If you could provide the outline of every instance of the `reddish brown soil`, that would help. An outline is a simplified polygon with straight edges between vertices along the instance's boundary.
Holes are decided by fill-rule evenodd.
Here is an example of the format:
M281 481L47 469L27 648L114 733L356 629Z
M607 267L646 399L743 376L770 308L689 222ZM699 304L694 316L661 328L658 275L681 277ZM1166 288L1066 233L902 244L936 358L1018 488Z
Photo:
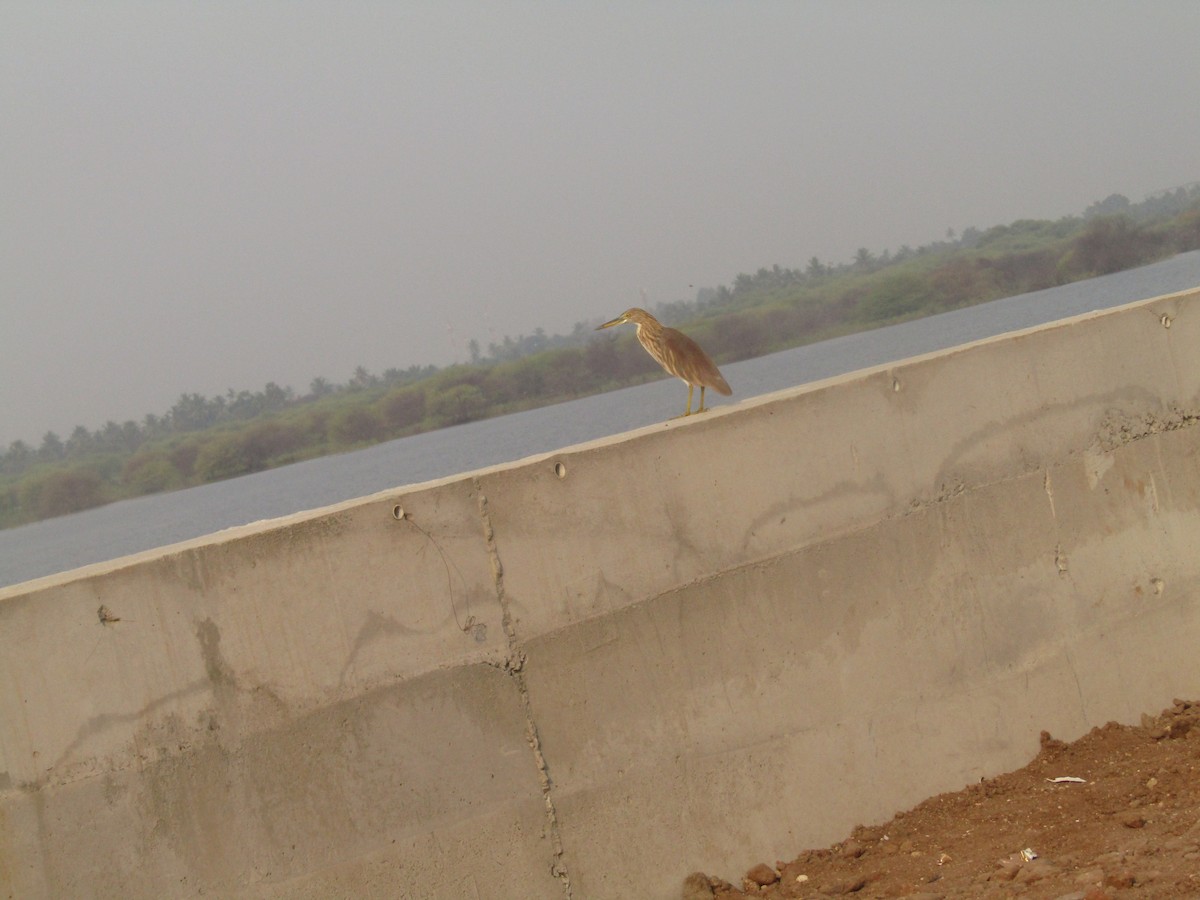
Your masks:
M1041 752L1026 768L972 785L957 793L936 796L878 826L858 826L847 839L831 847L804 851L792 861L753 865L738 886L698 873L686 879L683 900L732 900L736 898L1004 898L1010 897L1102 900L1106 898L1200 898L1200 702L1178 701L1157 717L1144 717L1140 728L1109 723L1068 746L1043 732ZM1061 776L1081 777L1085 783L1052 781Z

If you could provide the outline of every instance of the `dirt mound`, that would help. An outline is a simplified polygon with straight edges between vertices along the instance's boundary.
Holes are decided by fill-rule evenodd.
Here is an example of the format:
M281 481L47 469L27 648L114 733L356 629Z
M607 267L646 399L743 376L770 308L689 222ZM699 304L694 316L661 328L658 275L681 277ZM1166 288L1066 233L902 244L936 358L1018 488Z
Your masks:
M1174 706L1134 727L1108 723L1068 745L1043 732L1040 752L1026 768L978 783L956 793L936 796L882 825L855 828L849 838L829 848L805 851L790 862L761 863L748 870L740 887L699 873L688 877L682 893L685 900L731 900L735 898L1005 898L1010 897L1085 900L1131 896L1150 898L1200 898L1200 702L1175 700Z

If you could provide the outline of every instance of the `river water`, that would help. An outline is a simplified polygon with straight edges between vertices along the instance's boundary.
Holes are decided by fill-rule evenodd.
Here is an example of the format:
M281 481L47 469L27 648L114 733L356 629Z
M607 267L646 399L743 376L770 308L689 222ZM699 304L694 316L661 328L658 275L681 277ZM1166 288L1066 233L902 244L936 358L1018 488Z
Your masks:
M679 413L687 395L679 381L669 379L610 393L391 441L358 451L313 460L213 484L119 502L80 513L0 531L0 587L214 532L228 527L294 513L401 486L510 461L662 421ZM715 397L715 406L1090 311L1200 286L1200 250L1148 266L839 338L724 366L723 371L736 393L734 398Z

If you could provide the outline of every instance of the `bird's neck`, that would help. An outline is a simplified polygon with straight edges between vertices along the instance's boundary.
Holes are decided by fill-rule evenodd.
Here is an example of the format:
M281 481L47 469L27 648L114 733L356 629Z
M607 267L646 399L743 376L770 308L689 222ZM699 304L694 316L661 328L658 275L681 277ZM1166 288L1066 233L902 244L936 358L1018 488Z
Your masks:
M636 324L638 340L645 344L645 339L652 339L661 335L663 329L660 323L656 322L650 322L638 321Z

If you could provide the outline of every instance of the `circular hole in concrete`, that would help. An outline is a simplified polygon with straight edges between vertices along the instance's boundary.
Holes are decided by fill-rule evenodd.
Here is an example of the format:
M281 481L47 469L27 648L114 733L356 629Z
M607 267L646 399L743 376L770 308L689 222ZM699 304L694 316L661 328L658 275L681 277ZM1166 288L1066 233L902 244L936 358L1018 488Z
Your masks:
M407 513L401 505L395 505L392 510L393 517L397 520L403 520Z
M561 479L565 479L567 472L565 465L561 462L557 462L554 467L555 474Z

